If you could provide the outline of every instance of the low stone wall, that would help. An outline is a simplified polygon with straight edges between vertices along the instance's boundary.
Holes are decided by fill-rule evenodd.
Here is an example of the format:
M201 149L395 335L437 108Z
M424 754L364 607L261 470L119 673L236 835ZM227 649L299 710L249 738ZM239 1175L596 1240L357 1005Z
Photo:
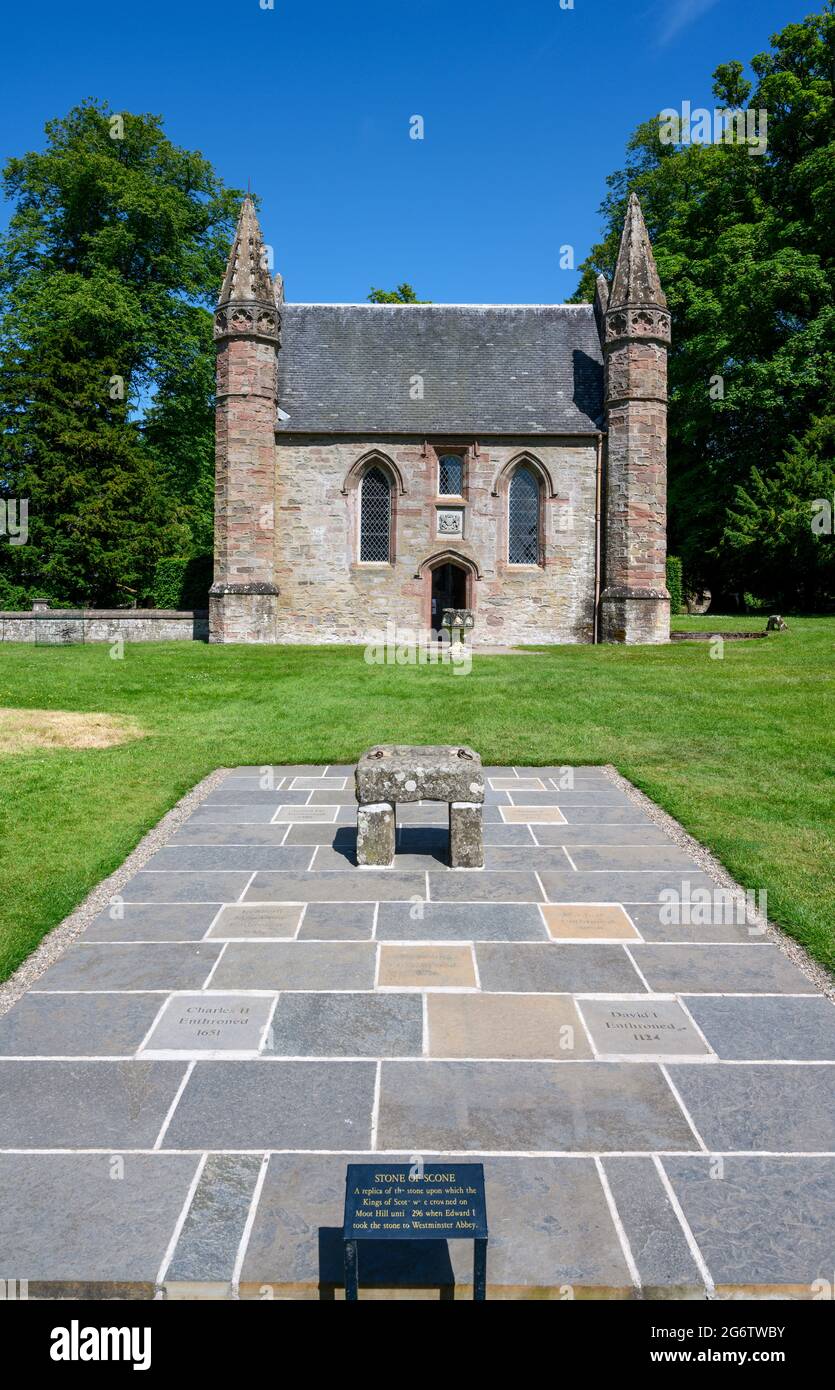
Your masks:
M86 643L111 643L121 638L124 642L146 642L184 640L208 640L208 613L203 611L146 610L134 609L98 610L94 609L68 610L47 609L34 612L0 612L0 641L26 643L38 645L66 645Z

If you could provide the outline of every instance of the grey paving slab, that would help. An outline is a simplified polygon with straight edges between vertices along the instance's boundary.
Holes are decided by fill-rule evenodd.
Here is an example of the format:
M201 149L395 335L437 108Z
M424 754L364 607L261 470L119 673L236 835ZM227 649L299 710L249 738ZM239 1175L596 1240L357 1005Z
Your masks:
M483 841L486 846L497 847L518 846L525 847L533 842L533 838L527 825L521 824L501 824L489 824L483 826Z
M164 1148L255 1150L369 1148L376 1067L373 1061L291 1061L264 1059L253 1061L225 1061L197 1062L166 1132Z
M143 1055L161 1052L175 1052L198 1057L201 1052L257 1053L272 1010L273 1000L266 997L226 995L212 992L199 994L176 994L169 998L143 1048Z
M625 794L615 789L599 789L580 786L570 788L552 789L541 791L528 791L508 792L513 805L556 806L568 805L605 808L614 807L623 809L633 805Z
M671 892L682 894L682 881L681 872L640 870L634 871L599 871L569 872L543 871L541 875L543 886L550 901L562 902L581 901L634 903L658 903L660 894ZM707 875L694 872L687 875L687 881L692 889L705 887L710 891L717 886Z
M199 1160L195 1155L127 1155L118 1166L112 1154L51 1154L17 1155L0 1154L0 1268L28 1277L30 1298L108 1298L153 1297L155 1282Z
M442 849L438 846L433 846L425 851L407 852L397 850L392 868L398 872L407 871L422 872L429 868L436 870L442 867L446 868L447 849ZM309 856L314 855L311 866L313 872L344 870L348 867L356 864L355 851L346 852L326 846L320 846L313 850L301 851Z
M489 991L530 992L644 993L644 986L623 947L617 944L549 942L543 943L477 943L476 954L482 989Z
M127 883L122 891L122 897L127 901L154 903L207 902L234 902L240 897L247 885L251 872L203 871L197 872L156 872L140 871Z
M209 939L262 938L293 938L297 932L304 908L299 904L229 904L221 909L208 934Z
M542 766L527 766L517 765L516 772L521 776L538 776L544 778L554 778L561 780L568 775L573 776L574 780L593 780L601 782L608 786L612 785L602 766L593 765L561 766L552 765ZM502 773L508 770L502 769Z
M423 1008L421 996L414 994L288 993L280 997L264 1054L283 1056L359 1057L364 1056L417 1056L421 1054L423 1030Z
M236 822L221 824L197 822L192 818L184 823L182 829L172 836L168 843L172 846L254 846L268 848L278 848L285 844L302 844L299 840L285 840L288 828L286 824L243 824Z
M60 1148L152 1148L186 1069L180 1062L114 1061L86 1061L0 1060L0 1148Z
M220 943L115 943L103 942L88 945L81 943L70 946L64 955L37 980L32 992L76 990L165 990L201 988L222 948Z
M430 941L474 940L479 941L547 941L548 935L541 914L535 904L519 903L482 903L474 907L451 903L417 902L411 904L407 902L380 903L376 933L377 940Z
M662 1297L705 1298L705 1283L693 1257L682 1227L652 1159L645 1157L609 1157L603 1161L604 1171L639 1274L645 1297Z
M835 1071L828 1065L737 1064L708 1066L688 1063L670 1064L670 1075L709 1151L835 1152Z
M489 1158L485 1160L485 1191L489 1222L488 1298L564 1298L587 1291L625 1297L631 1290L631 1280L592 1160L581 1158ZM241 1274L241 1296L260 1298L265 1285L279 1296L318 1298L320 1285L341 1288L343 1280L341 1229L347 1162L368 1162L368 1155L273 1154L270 1159ZM401 1263L378 1243L364 1242L360 1255L360 1297L370 1288L409 1288L410 1275L414 1284L415 1242L410 1242L406 1260ZM472 1251L468 1242L447 1242L458 1299L471 1296ZM426 1259L419 1265L428 1283L434 1269L442 1278L444 1269ZM472 1161L472 1154L453 1154L449 1162ZM408 1151L391 1161L409 1161Z
M666 1057L697 1057L709 1055L709 1048L678 1001L651 998L644 1000L584 1000L579 1007L595 1047L600 1055L626 1055L632 1057L643 1055Z
M341 790L314 790L309 793L309 805L347 806L356 808L357 804L355 792L352 787Z
M674 870L679 869L699 871L697 863L689 853L673 845L661 846L595 847L574 845L570 852L575 868L580 871L605 870Z
M352 825L345 825L326 823L296 823L279 827L286 835L286 846L309 846L311 849L316 846L327 846L343 851L347 857L355 851L356 839L356 817Z
M491 791L519 791L530 790L545 791L549 789L543 779L535 777L520 776L516 774L501 774L486 779Z
M311 776L325 775L327 768L325 764L304 764L270 765L249 765L237 767L229 770L229 777L241 775L262 777L268 772L276 779L300 775Z
M543 846L565 845L622 847L627 846L670 846L671 842L664 832L649 821L637 825L625 824L595 824L581 825L568 823L564 824L537 825L534 832L537 842Z
M542 900L542 894L534 872L494 871L485 869L477 871L471 870L452 870L446 873L429 871L430 899L440 902L520 902L535 903Z
M514 847L485 847L484 865L486 869L506 871L510 869L538 871L570 868L570 862L562 846L538 848L530 841L526 844ZM522 825L515 829L526 829Z
M575 802L565 801L560 806L568 824L613 825L623 824L635 826L652 826L654 821L627 799L627 804L608 804L604 807L591 805L581 805Z
M277 805L257 805L244 807L232 805L210 803L207 807L204 802L205 810L203 806L196 809L184 826L191 829L215 826L223 826L242 827L272 823Z
M244 774L230 774L223 778L220 785L223 789L241 788L246 787L250 788L271 789L283 785L287 785L291 779L285 777L276 779L272 774L250 773Z
M272 806L274 811L279 804L300 806L306 804L310 796L309 792L289 789L285 786L268 789L236 787L224 784L207 796L200 805L204 808L220 806L265 807Z
M375 948L372 942L338 941L304 941L294 942L265 941L261 942L233 942L229 944L212 978L212 989L313 990L363 990L373 988L375 961Z
M84 943L99 941L193 941L202 939L217 913L217 904L169 905L119 903L101 914L85 929L82 939Z
M817 993L813 985L775 944L671 945L637 944L632 948L636 963L648 981L651 989L661 992L717 992L721 993L762 992Z
M256 1183L263 1161L259 1155L209 1154L192 1200L165 1277L166 1286L215 1283L231 1289L237 1254L251 1204Z
M371 938L375 915L375 903L322 903L307 905L298 936L298 940L367 940Z
M347 777L334 775L328 773L322 776L300 775L290 778L288 784L291 790L318 791L326 791L330 790L342 792L349 789L351 796L354 796L353 787L347 788Z
M160 1008L161 1000L158 994L29 994L22 996L0 1020L0 1054L24 1056L85 1056L132 1055L138 1048Z
M377 1144L380 1149L411 1148L411 1152L465 1150L584 1151L692 1149L696 1141L660 1070L651 1064L434 1061L382 1062Z
M199 872L225 870L249 873L259 869L303 871L309 866L312 851L302 847L224 846L176 846L162 848L148 861L147 869L161 871L195 871Z
M705 924L683 923L671 923L665 920L667 915L661 903L649 904L635 904L630 908L630 912L643 937L650 941L693 942L732 942L756 944L766 942L767 938L760 929L752 930L743 923L722 920L722 914L717 912L715 922Z
M715 1161L708 1156L670 1157L662 1162L719 1293L730 1297L738 1290L760 1297L831 1297L833 1250L835 1246L835 1158L725 1157L719 1177Z
M720 1058L735 1060L835 1060L835 1006L824 996L726 998L694 995L685 997L685 1003Z
M243 900L249 902L278 902L282 901L303 902L343 902L401 900L425 897L425 878L423 872L399 872L394 869L365 869L345 872L328 871L303 875L280 872L259 872L248 887Z

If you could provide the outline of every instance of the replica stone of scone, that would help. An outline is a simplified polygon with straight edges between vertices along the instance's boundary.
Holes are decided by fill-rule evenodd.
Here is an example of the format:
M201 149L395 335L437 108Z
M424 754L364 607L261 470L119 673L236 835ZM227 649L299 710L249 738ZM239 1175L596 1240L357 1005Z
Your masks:
M484 801L484 781L480 756L469 747L444 745L434 746L380 745L364 753L358 763L355 776L356 797L359 804L416 802L421 800L477 804Z

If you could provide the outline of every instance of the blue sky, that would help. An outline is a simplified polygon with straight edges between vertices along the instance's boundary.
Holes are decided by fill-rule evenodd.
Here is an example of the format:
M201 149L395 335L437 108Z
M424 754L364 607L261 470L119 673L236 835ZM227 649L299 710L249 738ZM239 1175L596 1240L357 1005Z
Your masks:
M573 292L577 273L560 267L560 246L572 244L578 265L601 232L598 212L607 174L622 164L625 142L637 123L666 106L714 105L709 83L716 64L765 50L771 34L821 7L813 0L577 0L563 10L559 0L273 0L201 0L81 1L39 0L5 11L6 57L0 101L3 157L43 145L43 124L89 95L107 100L114 109L161 113L171 140L204 153L228 184L245 187L249 178L262 201L262 223L291 300L362 301L373 283L388 288L407 278L422 297L449 302L561 302ZM418 114L426 122L423 141L410 139L410 118Z

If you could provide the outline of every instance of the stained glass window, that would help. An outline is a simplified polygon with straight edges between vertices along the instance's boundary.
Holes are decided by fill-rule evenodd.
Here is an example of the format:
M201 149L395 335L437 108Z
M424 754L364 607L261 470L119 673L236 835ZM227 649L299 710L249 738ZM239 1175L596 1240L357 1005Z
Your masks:
M439 458L439 496L461 496L463 492L463 458L456 455L444 455Z
M537 478L531 469L522 466L514 473L510 483L508 499L508 563L513 564L539 564L540 500L540 490Z
M380 468L371 468L363 477L361 489L360 560L366 562L386 562L390 561L391 493L389 480Z

